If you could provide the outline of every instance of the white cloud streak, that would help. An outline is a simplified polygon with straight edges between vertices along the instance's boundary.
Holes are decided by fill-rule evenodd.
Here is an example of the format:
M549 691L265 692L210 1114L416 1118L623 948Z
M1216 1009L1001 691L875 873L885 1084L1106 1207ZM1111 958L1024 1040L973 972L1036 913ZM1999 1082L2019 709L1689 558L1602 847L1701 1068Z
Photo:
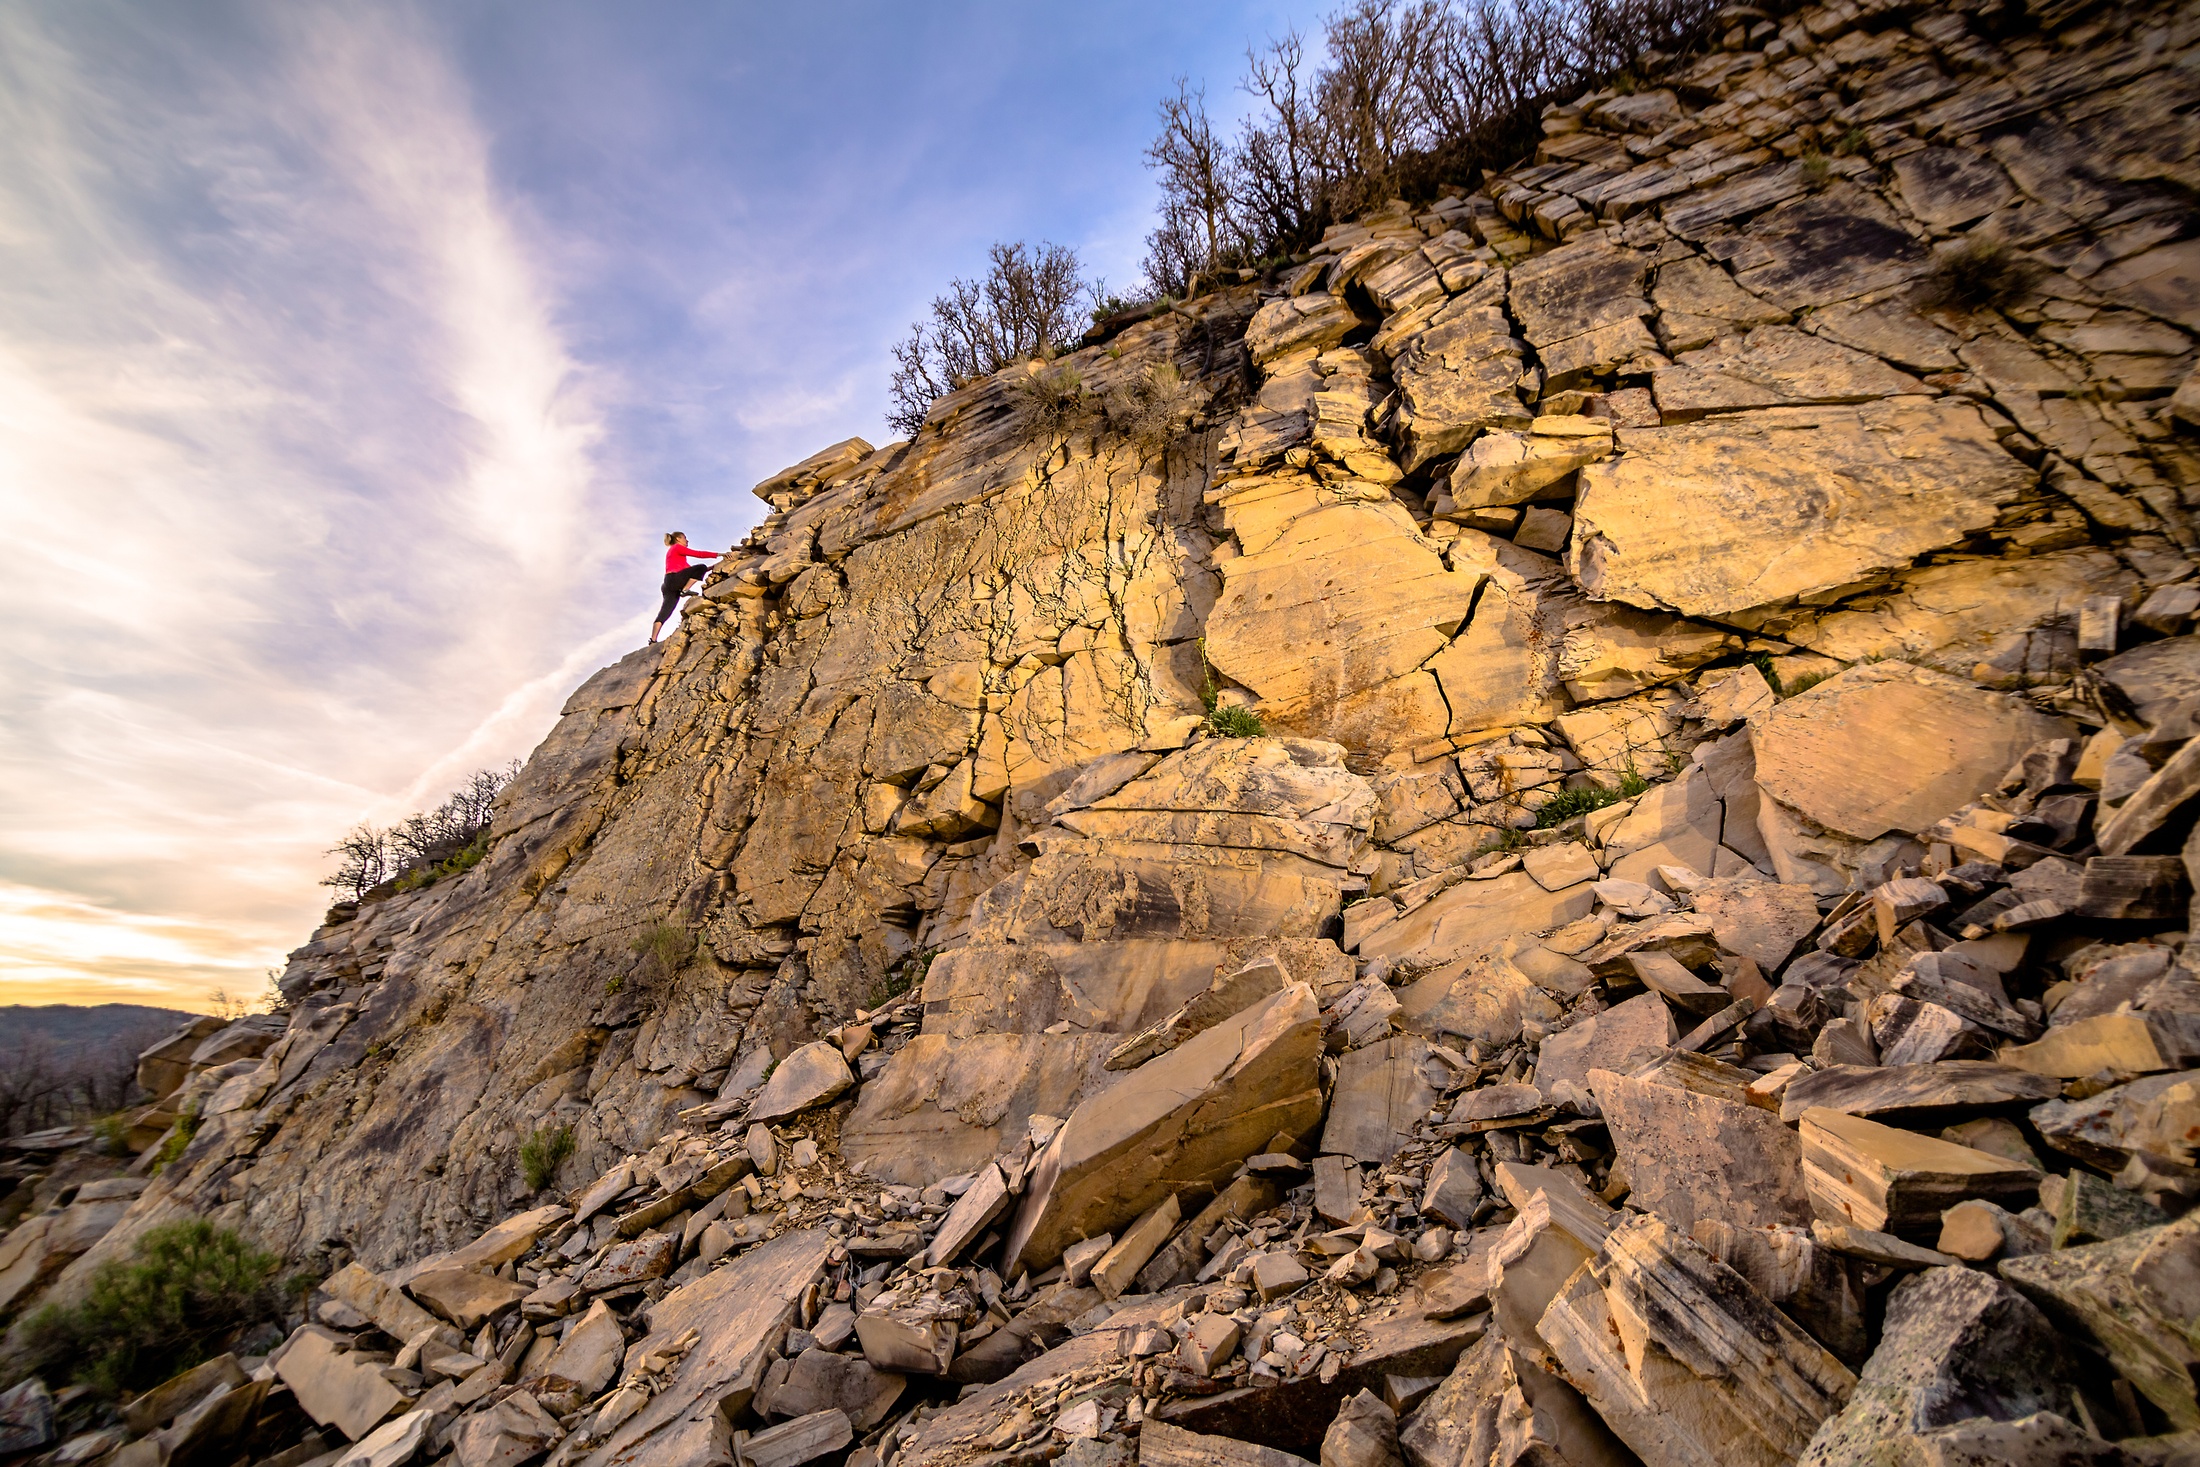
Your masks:
M604 595L614 547L647 542L630 495L603 470L593 380L563 343L554 296L490 167L491 143L420 18L386 7L268 7L247 44L195 50L177 29L144 35L146 11L0 2L0 296L0 684L0 1002L130 995L188 1005L276 960L316 919L324 847L356 819L387 820L534 743L577 677L639 636Z

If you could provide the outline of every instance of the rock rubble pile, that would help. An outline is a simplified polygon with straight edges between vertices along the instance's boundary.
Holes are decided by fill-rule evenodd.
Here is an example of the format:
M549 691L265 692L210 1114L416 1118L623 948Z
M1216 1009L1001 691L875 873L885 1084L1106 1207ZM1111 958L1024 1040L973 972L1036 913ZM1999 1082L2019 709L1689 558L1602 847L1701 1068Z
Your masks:
M209 1215L316 1267L306 1317L93 1420L80 1390L29 1380L0 1399L0 1451L62 1465L1000 1467L1291 1467L2177 1463L2200 1453L2200 950L2190 942L2200 851L2200 586L2191 516L2200 415L2195 20L2176 6L1836 4L1731 12L1720 49L1548 112L1535 159L1419 209L1398 202L1329 231L1318 248L944 397L909 444L840 443L757 487L773 512L689 603L677 633L590 678L499 804L488 857L457 879L338 911L286 970L284 1014L196 1028L146 1053L128 1176L47 1135L6 1164L26 1214L0 1241L0 1311L66 1296L163 1218Z

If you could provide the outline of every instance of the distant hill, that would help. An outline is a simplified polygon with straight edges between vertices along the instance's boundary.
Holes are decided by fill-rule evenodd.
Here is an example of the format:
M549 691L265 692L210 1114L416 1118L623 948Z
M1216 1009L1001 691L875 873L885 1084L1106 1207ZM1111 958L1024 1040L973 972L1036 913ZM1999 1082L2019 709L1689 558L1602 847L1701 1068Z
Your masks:
M190 1012L143 1005L113 1003L92 1005L0 1005L0 1045L42 1039L62 1050L100 1047L122 1036L146 1036L142 1044L199 1016Z

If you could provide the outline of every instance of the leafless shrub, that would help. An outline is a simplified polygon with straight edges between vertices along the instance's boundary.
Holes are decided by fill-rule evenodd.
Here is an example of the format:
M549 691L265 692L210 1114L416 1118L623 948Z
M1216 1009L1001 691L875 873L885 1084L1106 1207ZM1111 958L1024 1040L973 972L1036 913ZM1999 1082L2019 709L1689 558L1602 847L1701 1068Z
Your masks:
M363 823L353 828L327 853L338 858L337 870L320 883L337 891L344 898L355 902L385 884L423 872L457 857L488 830L495 800L521 769L520 761L514 760L502 769L479 770L432 811L413 813L388 830Z
M1043 242L1035 247L1021 243L997 243L989 249L989 268L984 278L952 280L947 293L932 300L930 322L913 323L910 335L892 348L897 365L891 380L889 422L897 432L913 435L936 399L1009 365L1068 345L1079 322L1079 305L1089 294L1076 253L1070 248Z
M1181 294L1195 273L1288 252L1312 242L1326 225L1394 196L1425 196L1441 181L1470 182L1476 171L1508 166L1530 149L1542 108L1619 74L1645 52L1682 50L1701 35L1715 7L1710 0L1354 0L1324 20L1319 63L1310 60L1307 39L1294 31L1249 53L1241 88L1255 103L1233 142L1217 143L1200 92L1186 79L1161 106L1162 132L1147 154L1162 184L1161 221L1150 238L1146 267L1152 289Z
M1196 394L1172 362L1160 362L1149 367L1126 386L1110 393L1104 406L1110 426L1150 452L1162 447L1182 426L1196 404Z
M1014 381L1012 386L1026 424L1043 437L1057 437L1072 431L1092 414L1095 404L1079 373L1066 363L1044 367Z
M1925 303L1968 312L2000 308L2014 302L2029 290L2038 277L2040 267L2016 253L2005 241L1991 235L1971 234L1957 244L1938 253L1924 283Z

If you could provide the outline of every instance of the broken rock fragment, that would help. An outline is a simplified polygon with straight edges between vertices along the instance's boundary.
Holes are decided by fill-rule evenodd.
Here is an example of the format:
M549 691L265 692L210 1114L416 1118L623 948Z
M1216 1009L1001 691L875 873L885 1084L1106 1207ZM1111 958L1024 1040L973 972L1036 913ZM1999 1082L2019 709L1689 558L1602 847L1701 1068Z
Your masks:
M1605 1423L1651 1467L1703 1467L1704 1463L1774 1467L1791 1462L1824 1420L1845 1405L1857 1378L1724 1263L1659 1218L1645 1216L1620 1225L1606 1239L1601 1267L1581 1266L1552 1300L1538 1332Z
M1903 1236L1936 1236L1942 1213L1956 1203L1977 1196L2020 1210L2037 1191L2039 1175L2033 1168L2000 1156L1822 1108L1804 1113L1800 1129L1805 1181L1818 1217Z
M1049 1265L1072 1241L1120 1228L1176 1192L1218 1185L1277 1134L1304 1135L1322 1113L1315 1066L1321 1045L1321 1015L1311 987L1299 984L1193 1038L1179 1048L1135 1070L1107 1092L1077 1107L1039 1158L1004 1249L1011 1267Z
M2068 1404L2070 1364L2050 1322L2015 1290L1985 1274L1963 1267L1928 1268L1899 1283L1889 1297L1881 1341L1865 1366L1843 1411L1824 1422L1798 1458L1798 1467L1866 1467L1888 1460L1887 1454L1918 1433L1977 1418L2007 1422Z
M837 1045L820 1039L795 1050L780 1061L748 1112L752 1121L765 1122L784 1118L835 1099L854 1084L854 1077Z
M335 1426L354 1442L363 1438L404 1400L376 1366L338 1349L333 1337L310 1326L287 1343L276 1365L277 1376L292 1390L301 1408L318 1423Z
M2004 1260L1999 1267L2003 1277L2059 1320L2075 1326L2104 1346L2117 1368L2180 1430L2200 1429L2200 1405L2196 1405L2194 1371L2200 1360L2191 1329L2200 1312L2200 1216L2190 1216L2168 1225L2132 1233L2105 1242Z
M1812 1208L1803 1181L1802 1151L1794 1133L1770 1112L1756 1106L1602 1071L1592 1071L1589 1082L1605 1118L1632 1191L1630 1203L1688 1231L1702 1217L1746 1227L1809 1223Z

